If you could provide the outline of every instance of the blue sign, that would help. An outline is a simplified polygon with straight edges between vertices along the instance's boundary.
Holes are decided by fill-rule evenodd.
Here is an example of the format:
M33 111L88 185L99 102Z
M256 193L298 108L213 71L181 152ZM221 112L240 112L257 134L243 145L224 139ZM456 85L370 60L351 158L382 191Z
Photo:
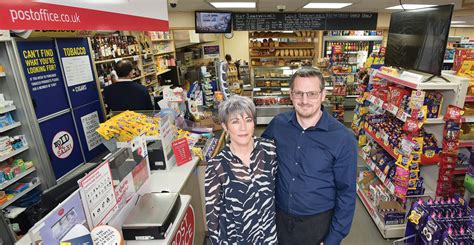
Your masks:
M86 38L70 38L66 39L56 39L56 43L58 48L60 61L63 68L66 84L71 102L71 107L74 108L99 100L99 97L93 71L92 62L90 55L90 50L88 42Z
M66 113L62 115L40 123L40 127L45 145L47 149L56 178L60 178L61 177L81 164L85 162L84 161L80 148L80 143L75 130L73 118L71 113Z
M106 149L102 143L103 138L95 131L99 126L99 123L104 121L104 117L101 109L101 105L99 101L97 101L72 110L75 119L81 143L85 156L87 163L93 159L98 155L106 151Z
M54 41L21 41L17 42L18 49L21 62L36 114L37 118L41 118L65 109L69 108L69 105L59 64L56 53Z

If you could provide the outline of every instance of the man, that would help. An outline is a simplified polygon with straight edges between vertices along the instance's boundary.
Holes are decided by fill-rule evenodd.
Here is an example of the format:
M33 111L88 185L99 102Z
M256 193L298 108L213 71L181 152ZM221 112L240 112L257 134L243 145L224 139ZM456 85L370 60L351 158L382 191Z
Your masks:
M321 104L324 100L326 94L323 76L315 69L311 67L305 67L295 72L290 83L290 97L296 110L277 115L268 126L262 136L270 139L274 139L277 147L278 171L276 185L277 230L279 242L283 244L319 244L323 241L325 245L340 244L343 238L349 233L355 208L357 155L357 147L355 138L349 130L326 112Z
M118 62L114 68L117 74L118 78L117 82L104 88L104 101L112 111L139 110L153 110L153 105L150 96L146 87L131 80L132 76L133 64L128 60L125 59Z

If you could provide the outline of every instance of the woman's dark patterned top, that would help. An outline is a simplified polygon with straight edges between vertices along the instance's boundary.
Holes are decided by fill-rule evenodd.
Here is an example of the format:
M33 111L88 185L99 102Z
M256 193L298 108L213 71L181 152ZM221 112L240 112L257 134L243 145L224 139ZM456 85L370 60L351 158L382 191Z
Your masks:
M229 146L225 147L217 156L210 160L206 169L205 179L206 203L206 216L209 235L212 244L277 244L277 237L275 221L275 206L274 202L275 176L277 170L276 149L274 142L263 138L254 138L254 149L251 154L249 167L244 166L241 160L231 152Z

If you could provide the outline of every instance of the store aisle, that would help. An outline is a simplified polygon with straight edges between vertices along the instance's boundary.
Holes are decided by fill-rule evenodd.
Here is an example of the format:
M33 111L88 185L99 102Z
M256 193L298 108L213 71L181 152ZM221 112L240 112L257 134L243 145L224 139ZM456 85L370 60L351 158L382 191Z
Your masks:
M378 230L368 213L363 206L363 205L357 197L356 202L356 208L353 222L351 230L349 235L343 240L342 244L345 245L389 245L393 244L393 241L384 239Z

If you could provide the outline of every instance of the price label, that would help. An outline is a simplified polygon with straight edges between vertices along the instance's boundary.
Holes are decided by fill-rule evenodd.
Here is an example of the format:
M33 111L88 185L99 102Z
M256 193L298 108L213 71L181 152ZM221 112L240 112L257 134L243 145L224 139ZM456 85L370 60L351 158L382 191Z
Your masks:
M372 96L374 95L369 95L367 99L369 101L372 103L374 103L374 102L376 98L377 97Z
M380 99L379 98L375 98L373 103L378 106L379 106L380 102Z
M380 99L378 99L377 104L379 107L383 108L384 104L384 101Z
M399 110L396 115L396 117L400 120L404 122L406 122L408 116L409 115L404 112L400 110Z
M387 103L387 109L385 109L394 115L397 115L398 111L398 107L394 106L393 104Z
M386 178L386 176L381 173L381 170L380 173L378 175L379 179L383 182L385 182Z
M387 186L389 191L392 193L396 192L395 191L395 186L390 182L388 182Z

